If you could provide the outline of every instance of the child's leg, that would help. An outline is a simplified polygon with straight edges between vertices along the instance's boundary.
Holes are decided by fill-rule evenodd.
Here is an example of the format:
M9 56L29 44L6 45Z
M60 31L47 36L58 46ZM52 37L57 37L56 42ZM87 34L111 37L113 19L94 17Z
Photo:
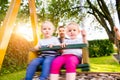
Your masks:
M76 72L76 67L79 63L79 58L76 56L72 55L68 55L66 61L65 66L66 68L66 72L69 73Z
M50 76L50 80L58 80L59 78L59 73L62 66L65 62L65 60L64 56L58 56L57 59L56 57L52 63Z
M52 67L50 67L52 62L55 57L56 56L45 56L45 59L43 63L42 64L42 69L40 77L40 80L46 80L48 77L50 73L50 68Z
M76 67L79 63L79 58L76 56L72 55L68 55L66 61L66 66L65 64L66 68L66 80L75 80L76 76Z
M59 80L59 74L50 74L50 80Z
M26 77L25 80L32 80L33 77L35 73L37 68L41 63L44 59L45 58L39 57L41 58L36 58L33 60L32 61L28 66L27 69L26 73Z
M76 80L76 73L66 73L66 80Z

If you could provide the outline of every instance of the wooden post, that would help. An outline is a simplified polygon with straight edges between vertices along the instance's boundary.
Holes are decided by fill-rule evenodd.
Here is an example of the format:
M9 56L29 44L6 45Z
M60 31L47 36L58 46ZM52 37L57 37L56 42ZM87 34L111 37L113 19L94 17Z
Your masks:
M37 25L38 25L37 22L36 7L35 6L35 0L29 0L29 8L31 21L32 29L33 33L34 45L34 47L37 43L38 41L37 28L38 30ZM29 52L28 57L28 64L33 58L37 57L37 54L32 52Z
M1 69L4 58L8 45L10 38L14 28L14 22L15 22L18 11L20 4L21 0L12 0L9 7L8 11L3 22L3 24L1 28L0 29L0 69Z
M83 64L87 64L85 63L89 64L89 54L88 47L86 47L82 49L83 53L82 55L83 63Z

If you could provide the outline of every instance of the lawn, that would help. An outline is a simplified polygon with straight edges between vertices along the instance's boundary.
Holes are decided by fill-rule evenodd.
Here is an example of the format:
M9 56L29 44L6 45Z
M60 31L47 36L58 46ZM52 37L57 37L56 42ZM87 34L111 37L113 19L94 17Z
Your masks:
M90 58L91 72L120 72L120 64L119 64L114 60L112 56L108 56L106 57L92 58Z
M108 56L106 57L92 58L90 58L90 62L91 70L90 72L120 72L120 64L116 63L113 58L112 56ZM17 72L14 73L8 74L7 74L0 76L0 80L21 80L21 78L24 78L25 74L25 70Z

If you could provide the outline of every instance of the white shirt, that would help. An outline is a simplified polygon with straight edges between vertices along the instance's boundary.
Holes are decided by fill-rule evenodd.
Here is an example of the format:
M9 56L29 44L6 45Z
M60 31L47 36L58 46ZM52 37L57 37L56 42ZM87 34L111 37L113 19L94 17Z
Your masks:
M79 57L82 57L82 49L65 49L64 48L63 53L62 55L67 54L73 54ZM64 42L65 43L67 44L65 45L70 44L79 44L83 43L82 38L78 38L73 40L69 39L65 39Z
M42 47L43 46L47 46L51 44L54 46L55 45L60 45L60 43L57 37L52 36L52 37L47 39L43 39L39 40L38 45L38 46ZM43 51L41 52L48 53L56 53L56 51Z

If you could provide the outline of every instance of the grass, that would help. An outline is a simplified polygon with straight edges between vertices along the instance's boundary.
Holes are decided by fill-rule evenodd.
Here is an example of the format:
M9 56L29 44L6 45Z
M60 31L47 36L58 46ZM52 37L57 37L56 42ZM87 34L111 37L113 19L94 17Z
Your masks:
M8 74L7 74L0 76L0 80L22 80L20 79L24 78L25 74L25 70L17 72L14 73Z
M108 56L106 57L92 58L90 58L91 72L120 72L120 64L119 64L114 60L112 56Z
M112 56L106 56L106 57L92 58L90 58L90 60L91 72L120 72L120 64L119 64L113 60L115 59L112 58ZM7 74L0 76L0 80L20 80L25 77L25 70L17 72L14 73L8 74Z

